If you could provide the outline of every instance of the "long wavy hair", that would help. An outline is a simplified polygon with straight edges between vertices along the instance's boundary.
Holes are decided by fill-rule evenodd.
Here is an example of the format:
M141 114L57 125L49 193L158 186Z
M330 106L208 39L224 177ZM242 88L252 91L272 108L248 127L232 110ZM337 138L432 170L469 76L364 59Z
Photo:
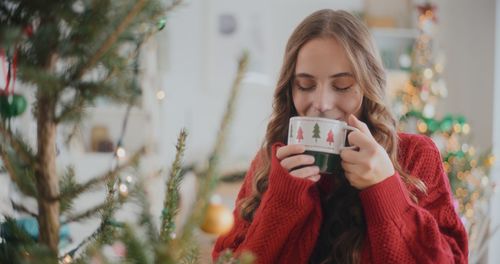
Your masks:
M272 144L278 142L286 143L289 118L298 115L292 100L292 89L298 53L305 43L316 38L335 38L344 48L352 65L355 78L363 93L362 110L361 120L367 124L372 134L378 143L385 148L395 168L399 173L406 184L414 187L425 194L426 188L422 181L411 176L401 168L398 162L398 138L396 128L396 121L385 102L385 88L386 84L385 73L379 56L367 27L356 17L347 12L324 9L315 12L307 17L299 24L290 37L286 46L283 63L274 95L273 110L260 153L259 163L253 175L252 190L251 194L238 205L242 218L251 222L255 213L268 186L268 179L271 163L271 152ZM324 217L316 247L311 257L311 263L360 263L361 250L366 231L365 223L361 203L358 197L358 190L351 187L341 172L339 177L335 177L336 181L334 190L330 193L321 196ZM416 202L416 194L409 194Z

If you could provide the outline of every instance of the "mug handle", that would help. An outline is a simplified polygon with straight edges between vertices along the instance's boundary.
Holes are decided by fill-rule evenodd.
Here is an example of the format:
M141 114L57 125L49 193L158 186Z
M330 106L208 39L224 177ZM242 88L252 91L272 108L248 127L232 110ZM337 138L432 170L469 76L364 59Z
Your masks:
M346 131L345 133L345 137L347 140L347 130L355 131L359 131L360 130L356 128L348 125L345 126ZM351 150L359 150L359 147L355 146L344 146L340 148L341 150L341 151L346 149Z

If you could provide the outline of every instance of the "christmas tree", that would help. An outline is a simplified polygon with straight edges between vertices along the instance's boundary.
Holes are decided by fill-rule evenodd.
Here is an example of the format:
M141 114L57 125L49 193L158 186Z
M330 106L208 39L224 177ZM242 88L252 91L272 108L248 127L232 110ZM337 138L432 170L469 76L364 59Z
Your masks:
M402 130L423 134L432 138L442 153L445 171L448 175L455 201L457 210L467 230L469 238L469 263L477 263L484 254L488 244L488 240L496 229L490 228L489 211L489 199L496 185L490 181L489 172L495 158L487 151L482 154L478 154L470 142L470 132L471 128L464 116L447 114L440 118L435 113L436 107L440 100L447 96L448 91L442 77L443 65L435 60L433 36L433 29L436 23L436 7L429 3L418 6L419 14L418 23L419 35L414 44L409 80L403 88L398 91L393 107L401 120L400 125Z
M126 162L119 162L123 155L123 136L130 110L135 104L142 91L137 80L139 73L138 57L143 43L151 36L166 26L166 15L181 4L181 0L161 1L152 0L122 1L101 0L38 1L8 0L0 2L0 58L5 61L6 83L0 94L0 155L4 172L23 195L36 201L38 212L29 211L23 204L12 201L14 209L33 216L34 223L6 216L0 231L0 263L102 263L118 262L143 263L197 263L198 256L194 233L201 224L210 206L208 199L218 181L217 163L222 150L238 92L248 61L248 54L242 56L214 149L210 155L208 165L201 173L201 182L193 209L184 226L177 228L173 221L179 210L179 185L183 179L182 162L187 131L180 131L175 159L170 169L159 228L154 223L144 189L144 182L140 179L135 183L123 182L118 175L126 169L137 168L143 153L142 149L131 155ZM63 176L57 173L56 133L62 124L79 124L85 117L85 110L103 98L128 106L121 135L112 154L115 162L111 169L101 176L82 182L75 181L75 171L70 167ZM76 247L66 252L61 252L59 246L65 232L61 227L70 222L79 221L96 215L100 215L100 226ZM28 103L33 103L33 117L37 125L36 146L32 146L11 126L17 117L24 112ZM70 213L74 201L79 195L99 187L106 187L106 198L101 204L82 212ZM141 206L138 227L132 224L115 220L114 214L125 202L133 201ZM28 102L21 94L14 91L15 82L35 91L35 102ZM229 252L221 257L221 261L242 262L252 261L250 256L244 254L239 261ZM112 246L118 259L109 259L102 249ZM218 230L212 220L203 226ZM32 233L30 229L34 224L36 232Z

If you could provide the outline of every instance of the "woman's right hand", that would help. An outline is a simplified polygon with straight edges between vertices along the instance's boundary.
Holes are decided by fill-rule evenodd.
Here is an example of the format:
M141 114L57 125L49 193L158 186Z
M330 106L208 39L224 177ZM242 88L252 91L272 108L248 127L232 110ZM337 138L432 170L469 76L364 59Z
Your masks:
M301 154L305 152L305 146L298 144L291 144L278 148L276 155L282 167L288 171L292 176L296 177L310 180L316 183L320 178L319 167L314 165L314 157L310 155ZM313 166L306 166L311 165Z

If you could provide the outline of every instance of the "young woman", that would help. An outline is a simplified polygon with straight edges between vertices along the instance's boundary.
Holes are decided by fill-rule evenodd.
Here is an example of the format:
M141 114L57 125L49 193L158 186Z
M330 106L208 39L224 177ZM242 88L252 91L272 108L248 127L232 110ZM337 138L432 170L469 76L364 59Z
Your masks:
M466 232L454 209L448 179L443 169L440 152L428 137L396 132L396 122L384 101L385 73L367 28L355 17L344 11L320 10L307 17L294 31L287 44L282 69L274 96L273 112L262 148L252 162L236 201L235 224L231 231L218 239L213 250L214 260L226 249L231 249L237 254L250 250L257 258L258 263L466 263L468 254ZM284 145L287 139L289 118L295 116L325 117L344 121L359 129L348 134L348 142L357 149L346 149L341 152L343 170L332 175L320 174L312 156L303 154L305 150L303 145Z

